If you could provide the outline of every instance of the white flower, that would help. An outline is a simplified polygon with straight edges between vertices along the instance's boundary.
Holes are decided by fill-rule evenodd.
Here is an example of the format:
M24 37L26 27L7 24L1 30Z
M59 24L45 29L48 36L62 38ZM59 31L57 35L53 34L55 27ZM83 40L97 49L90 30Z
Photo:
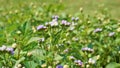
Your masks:
M15 44L14 42L12 45L12 48L16 48L17 46L16 42Z
M93 31L96 33L97 32L101 32L102 30L102 28L97 28Z
M3 51L7 48L4 44L1 48L0 46L0 51Z
M51 22L49 22L51 26L51 27L56 26L58 26L58 22L57 21L53 19Z
M110 32L108 36L110 36L110 37L114 35L115 33L116 32L111 32L111 34Z
M95 64L96 61L94 59L90 58L88 61L88 63L93 64Z

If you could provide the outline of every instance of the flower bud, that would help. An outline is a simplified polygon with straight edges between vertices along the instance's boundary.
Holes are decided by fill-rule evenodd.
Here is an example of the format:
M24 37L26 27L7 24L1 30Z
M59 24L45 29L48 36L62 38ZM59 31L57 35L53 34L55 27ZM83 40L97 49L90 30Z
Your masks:
M20 68L23 66L20 64L18 64L17 67Z
M118 27L117 32L120 32L120 28L119 29Z
M87 68L89 68L91 66L87 64L86 67Z
M64 65L63 68L69 68L69 65Z
M42 68L46 68L47 64L46 65L45 63L41 65Z
M31 56L32 54L32 52L28 52L27 55L27 56Z
M78 9L81 11L79 12L83 12L83 8Z
M63 66L61 65L57 65L56 68L63 68Z
M97 55L97 60L100 59L100 55Z
M90 64L95 64L97 62L91 58L90 58L88 62Z
M12 48L16 48L17 46L16 42L15 44L14 42L12 45Z
M48 68L52 68L52 66L48 66Z
M15 33L20 34L21 34L21 31L18 31Z
M73 56L69 56L69 60L74 60L76 58Z

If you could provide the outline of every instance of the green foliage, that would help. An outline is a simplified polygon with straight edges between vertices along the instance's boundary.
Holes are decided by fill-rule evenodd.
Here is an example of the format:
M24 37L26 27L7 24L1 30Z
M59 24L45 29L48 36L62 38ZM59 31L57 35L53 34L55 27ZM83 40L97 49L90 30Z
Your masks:
M33 3L25 5L26 4L21 4L21 7L18 9L8 9L11 11L5 11L5 9L0 9L0 61L0 66L7 68L17 67L20 68L47 68L51 66L54 68L58 65L67 65L71 68L80 68L80 67L84 68L88 67L89 68L102 68L107 67L105 68L110 68L120 67L120 42L119 44L120 38L120 34L119 36L120 30L120 25L118 20L114 19L112 19L106 9L101 10L97 13L92 16L84 13L82 7L79 12L74 13L74 15L72 15L68 13L63 13L62 9L65 9L63 4L57 1L56 0L56 4L49 4L41 3L39 6ZM10 49L6 48L10 46Z
M120 68L120 64L113 62L109 63L106 67L107 68Z

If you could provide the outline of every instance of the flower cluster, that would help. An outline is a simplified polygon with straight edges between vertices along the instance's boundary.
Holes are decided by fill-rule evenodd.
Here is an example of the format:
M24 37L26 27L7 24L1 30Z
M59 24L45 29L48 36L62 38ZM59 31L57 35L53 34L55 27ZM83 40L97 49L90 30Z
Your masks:
M49 23L51 27L59 26L58 25L58 21L55 19L54 19L50 22Z
M57 65L56 68L63 68L63 66L61 65Z
M82 48L82 51L93 52L94 52L94 50L90 48L86 47Z
M40 42L44 42L45 40L45 38L41 38L37 41Z
M76 60L74 61L76 65L78 65L82 67L83 66L83 62L80 60Z
M2 51L8 52L12 54L14 54L14 48L5 46L4 44L1 48L0 46L0 51L1 51L4 52Z
M70 26L70 23L65 20L62 20L61 24L66 26Z
M79 17L72 17L72 19L70 20L74 21L78 21L79 19Z
M53 16L52 19L53 17L52 21L48 22L45 23L45 27L44 25L41 25L37 26L37 30L43 30L47 28L46 26L48 26L55 27L59 25L58 20L59 16ZM60 24L66 26L70 26L72 24L66 20L62 20ZM73 28L70 28L71 31Z
M108 35L109 37L114 36L115 32L110 32Z
M76 58L73 56L69 56L70 61L71 60L74 60Z
M93 31L96 33L97 32L101 32L102 30L102 28L97 28Z
M59 19L59 16L58 15L54 15L53 17L52 15L52 19L57 20Z
M46 26L42 25L39 25L37 28L37 30L41 30L46 29Z
M68 47L67 49L64 50L64 53L68 53L69 51Z
M91 64L95 64L96 62L97 61L91 58L89 58L88 63Z

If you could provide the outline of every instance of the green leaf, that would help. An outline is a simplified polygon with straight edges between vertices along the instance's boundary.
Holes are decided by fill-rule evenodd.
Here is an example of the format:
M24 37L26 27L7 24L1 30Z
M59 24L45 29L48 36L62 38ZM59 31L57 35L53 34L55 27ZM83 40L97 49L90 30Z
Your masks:
M109 63L106 67L107 68L120 68L120 64L113 62Z
M31 27L30 23L26 21L27 22L25 22L21 25L21 29L22 33L27 34L28 32L29 30L30 32Z
M90 48L93 48L93 46L91 42L90 44L88 44L89 49Z
M120 42L120 38L116 38L115 42L118 43Z
M31 43L39 40L41 38L37 37L32 37L27 43L27 45Z
M56 54L54 60L59 60L63 59L63 57L57 54L57 56Z
M33 61L26 61L28 62L24 62L26 68L36 68L38 64Z
M32 55L40 60L44 60L45 58L45 52L47 51L40 49L42 50L36 49L32 51Z

